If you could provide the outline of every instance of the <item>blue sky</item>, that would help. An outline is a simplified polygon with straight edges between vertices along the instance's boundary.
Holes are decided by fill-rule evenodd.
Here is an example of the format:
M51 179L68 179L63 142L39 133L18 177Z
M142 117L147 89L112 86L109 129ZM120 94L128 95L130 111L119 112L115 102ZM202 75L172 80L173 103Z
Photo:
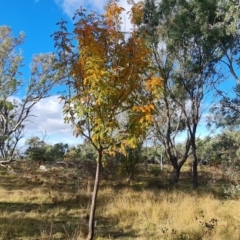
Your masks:
M12 28L13 36L17 36L22 31L24 32L26 37L23 45L21 45L21 49L23 52L24 62L25 66L21 70L26 81L28 81L30 74L29 67L33 55L43 53L54 52L54 43L50 35L59 29L56 23L62 19L66 20L71 24L71 20L75 10L81 6L87 9L91 9L100 12L102 12L107 0L27 0L0 0L0 25L6 25ZM63 122L62 112L62 108L56 95L51 97L43 100L35 106L31 113L37 117L31 118L32 123L27 123L26 133L20 144L23 145L26 139L36 135L41 137L46 134L46 141L52 144L60 142L75 144L81 143L82 139L77 139L73 136L71 127ZM120 0L118 3L128 11L129 7L126 0Z
M0 17L0 25L6 25L11 27L14 35L16 36L20 31L24 31L26 36L25 42L21 47L25 61L25 66L22 70L24 77L27 81L29 77L29 67L33 54L47 53L54 51L54 44L53 39L49 36L59 29L56 23L62 19L64 19L71 23L72 16L77 8L83 6L87 9L92 9L99 12L103 11L103 8L107 1L107 0L42 0L0 0L0 8L1 12ZM38 135L40 137L46 133L47 137L46 140L50 143L62 142L72 144L77 144L81 142L81 139L77 139L72 136L72 130L69 125L63 123L62 110L56 95L43 100L36 105L32 112L36 117L31 119L33 123L27 125L26 135L20 144L23 144L27 138ZM129 7L126 0L120 0L118 3L128 11ZM200 134L205 134L205 127L199 126ZM126 24L126 28L129 29L130 25L127 21Z
M36 2L33 0L25 0L21 1L11 0L1 0L0 3L1 14L0 17L0 24L10 26L15 36L21 31L24 31L26 36L25 42L22 46L23 52L25 59L25 64L29 65L33 54L44 53L48 52L53 51L53 42L50 36L56 29L56 22L65 17L60 7L56 5L54 1L50 0L44 0Z

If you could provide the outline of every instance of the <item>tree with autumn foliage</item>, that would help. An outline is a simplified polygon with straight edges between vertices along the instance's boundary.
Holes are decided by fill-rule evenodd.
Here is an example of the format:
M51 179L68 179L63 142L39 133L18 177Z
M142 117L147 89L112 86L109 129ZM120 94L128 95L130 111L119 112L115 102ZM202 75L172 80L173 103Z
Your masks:
M125 10L118 6L115 0L109 2L105 7L105 13L102 15L92 12L88 13L85 9L81 8L76 12L75 18L75 28L72 34L68 32L64 21L59 22L60 30L53 35L57 49L58 59L58 69L65 70L66 82L68 89L67 93L62 95L61 98L64 102L63 110L66 122L72 124L75 136L82 136L93 145L97 153L96 168L96 173L89 219L89 233L87 239L93 239L94 233L94 224L96 204L103 154L114 154L116 150L124 153L126 148L135 147L145 134L151 122L152 118L153 105L149 100L151 93L146 88L148 82L151 82L151 74L145 74L150 72L151 64L149 56L150 52L144 42L134 30L126 34L121 31L121 13ZM130 14L133 25L138 17L141 7L135 3Z

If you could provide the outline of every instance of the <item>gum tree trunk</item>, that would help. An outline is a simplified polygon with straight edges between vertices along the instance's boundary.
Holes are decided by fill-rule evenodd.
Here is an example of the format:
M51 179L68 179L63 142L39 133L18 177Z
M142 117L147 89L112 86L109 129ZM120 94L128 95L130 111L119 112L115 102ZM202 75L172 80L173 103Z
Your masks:
M178 167L174 167L173 173L172 184L174 185L178 183L180 175L180 168Z
M173 174L172 178L171 183L172 184L174 185L178 183L180 175L181 166L178 164L178 160L176 156L171 156L171 159L170 160L172 164L173 168Z
M193 156L192 171L192 180L193 188L196 189L198 188L198 159L197 157L195 144L194 143L193 152Z
M197 159L194 159L193 161L192 172L193 176L192 174L192 181L193 187L194 189L198 188L198 164Z

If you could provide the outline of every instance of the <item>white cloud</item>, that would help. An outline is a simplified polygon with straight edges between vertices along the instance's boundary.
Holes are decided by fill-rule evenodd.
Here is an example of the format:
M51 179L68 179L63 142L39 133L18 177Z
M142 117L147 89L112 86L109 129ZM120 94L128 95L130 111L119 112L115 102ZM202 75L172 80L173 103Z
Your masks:
M94 0L90 1L78 0L54 0L55 2L63 11L68 17L72 18L75 12L75 10L82 6L87 9L90 9L102 12L105 5L107 1L105 0Z
M90 9L98 12L101 13L104 11L104 7L107 3L109 1L105 0L79 0L54 0L55 2L63 11L69 18L72 18L76 10L77 9L81 6L82 6L86 9ZM131 23L130 22L129 17L127 14L131 7L127 2L127 0L120 0L118 3L118 5L124 8L125 10L122 15L123 27L122 31L129 31L131 27ZM136 3L140 1L141 0L135 0Z
M61 142L71 144L78 144L82 142L81 138L77 138L73 136L73 130L69 124L64 123L62 111L62 103L59 103L58 96L54 96L44 99L43 99L34 106L31 112L31 116L25 124L25 129L26 133L24 137L21 142L21 144L24 144L25 140L33 136L39 136L41 139L45 133L47 138L45 139L48 143L53 144Z

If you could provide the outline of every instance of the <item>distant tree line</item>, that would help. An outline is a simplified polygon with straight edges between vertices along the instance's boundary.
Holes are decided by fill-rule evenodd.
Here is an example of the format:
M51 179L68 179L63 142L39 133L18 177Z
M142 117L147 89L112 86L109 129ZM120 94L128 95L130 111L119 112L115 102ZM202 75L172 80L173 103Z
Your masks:
M26 149L22 155L22 159L28 160L33 162L48 163L60 161L72 162L81 162L88 161L95 162L97 156L94 149L90 143L84 142L75 146L70 146L66 143L58 143L51 145L42 140L38 137L33 137L26 140L24 147ZM218 166L222 164L229 166L240 166L240 147L239 143L240 139L240 131L237 130L233 131L227 131L227 130L210 137L206 136L206 137L197 139L197 150L200 164L212 166ZM137 164L144 164L146 160L148 164L160 164L160 160L162 159L164 164L171 164L168 159L163 146L154 143L149 146L139 145L135 148L129 148L126 155L119 153L115 156L106 156L106 161L115 161L120 169L115 171L121 173L129 177L134 174ZM175 145L180 156L184 153L185 142ZM189 160L191 160L191 155L189 155Z

